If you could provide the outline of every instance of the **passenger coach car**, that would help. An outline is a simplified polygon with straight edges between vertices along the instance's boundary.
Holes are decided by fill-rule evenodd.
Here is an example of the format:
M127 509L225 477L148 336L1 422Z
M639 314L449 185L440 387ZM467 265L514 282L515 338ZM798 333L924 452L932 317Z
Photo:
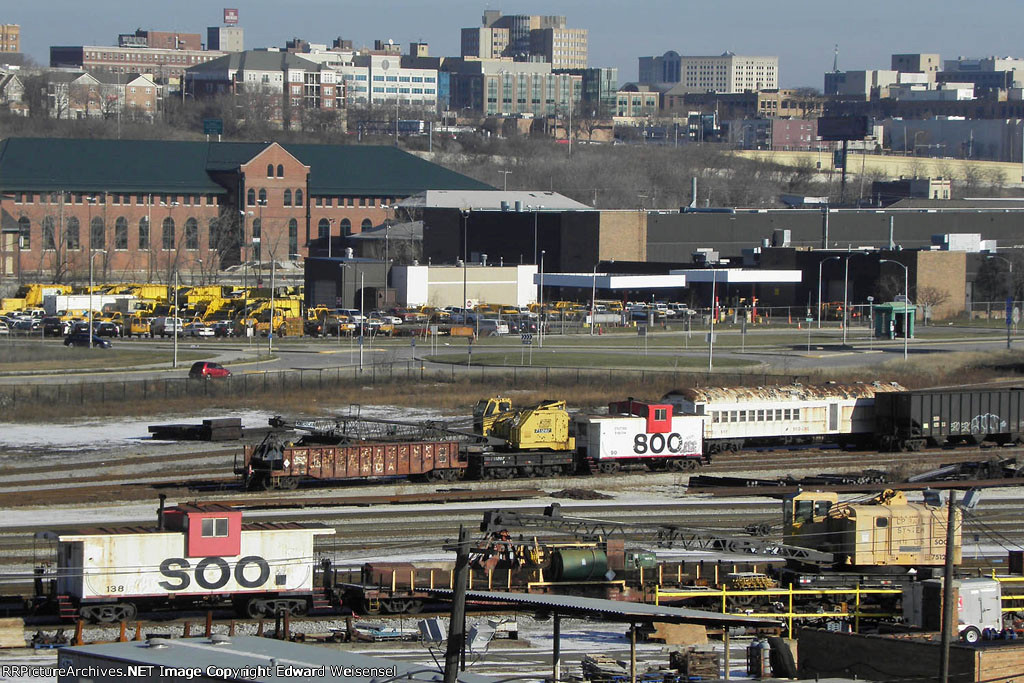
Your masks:
M871 384L830 384L807 386L798 384L766 387L694 388L671 392L662 399L682 413L704 416L704 448L707 455L725 451L738 451L747 446L764 446L827 442L848 445L867 445L873 442L875 430L875 395L903 391L899 384L875 382Z

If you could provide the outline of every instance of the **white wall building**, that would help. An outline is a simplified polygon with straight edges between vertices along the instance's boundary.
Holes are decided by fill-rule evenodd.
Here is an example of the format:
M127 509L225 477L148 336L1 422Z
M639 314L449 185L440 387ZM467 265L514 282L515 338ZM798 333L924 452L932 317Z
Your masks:
M408 106L435 109L437 105L437 87L438 75L435 69L406 68L401 65L401 55L356 55L353 59L353 65L368 68L369 88L369 96L372 104L377 105L398 104Z
M428 305L437 307L452 306L462 307L464 299L473 305L484 302L523 306L536 302L538 287L534 282L538 269L536 265L493 266L470 262L467 267L448 265L425 266L421 265L393 266L391 273L392 281L398 300L410 306Z
M778 56L741 56L728 52L718 56L680 56L680 80L676 90L682 88L684 93L702 93L710 91L724 93L737 93L778 88Z

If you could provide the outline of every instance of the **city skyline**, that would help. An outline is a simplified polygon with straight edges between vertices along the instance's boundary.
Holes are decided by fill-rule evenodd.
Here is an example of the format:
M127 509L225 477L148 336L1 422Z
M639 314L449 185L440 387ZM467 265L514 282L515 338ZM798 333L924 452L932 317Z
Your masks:
M595 5L577 0L554 2L477 3L466 0L447 0L442 7L420 0L395 0L374 6L349 8L327 0L299 0L284 6L264 0L229 3L238 8L247 48L284 46L285 41L295 36L316 43L328 43L337 36L352 40L357 47L371 46L375 39L392 39L406 49L409 42L426 41L433 56L459 56L459 28L479 25L484 9L498 9L507 14L565 14L569 27L589 29L590 66L618 67L620 84L637 80L637 59L673 50L685 55L716 55L728 51L744 55L778 55L781 87L822 87L824 72L831 70L834 44L839 44L839 69L889 68L889 54L907 52L937 52L945 59L961 56L1020 55L1015 28L1024 11L1012 0L992 0L981 14L974 6L939 6L919 0L891 3L870 0L842 7L820 7L804 0L781 0L770 7L741 0L725 16L718 5L661 0L637 0L626 14L619 7ZM87 5L62 1L21 5L0 20L21 25L23 51L41 65L48 65L50 45L116 44L117 35L137 28L200 33L205 41L206 26L220 25L222 5L185 0L170 6L129 3L122 0L98 0Z

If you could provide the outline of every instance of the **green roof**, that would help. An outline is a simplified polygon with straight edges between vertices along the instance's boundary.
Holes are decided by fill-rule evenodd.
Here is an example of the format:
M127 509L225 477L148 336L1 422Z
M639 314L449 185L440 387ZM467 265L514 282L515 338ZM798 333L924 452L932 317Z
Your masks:
M95 191L221 194L227 191L211 177L210 173L235 171L273 143L66 139L44 138L10 138L0 143L0 191ZM488 190L492 187L390 146L283 144L284 148L311 169L309 193L313 195L409 196L428 190Z
M99 191L213 194L225 193L225 188L215 182L206 171L206 143L147 140L115 140L40 138L9 138L0 143L0 190L15 191Z

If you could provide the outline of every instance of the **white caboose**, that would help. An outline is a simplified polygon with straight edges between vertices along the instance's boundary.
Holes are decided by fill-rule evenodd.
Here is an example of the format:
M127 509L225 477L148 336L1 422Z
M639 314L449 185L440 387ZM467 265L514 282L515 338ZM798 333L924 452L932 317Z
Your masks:
M631 399L609 404L609 415L575 415L574 424L578 454L590 469L612 474L628 463L642 464L653 470L664 469L680 471L696 469L704 459L701 441L704 418L674 414L673 406L668 404L652 404Z
M334 534L334 528L316 524L263 522L243 524L241 511L219 505L181 505L159 510L157 526L94 529L58 534L56 593L63 615L75 607L78 616L94 621L110 622L134 619L139 609L232 603L240 613L254 618L287 610L293 614L304 614L311 604L315 566L314 541L317 536Z
M904 391L898 383L870 383L843 384L833 383L811 386L797 384L765 387L708 387L679 390L665 395L662 399L684 414L704 416L704 447L707 455L727 451L737 451L745 446L765 446L825 442L842 444L867 444L875 431L874 399L875 393Z

